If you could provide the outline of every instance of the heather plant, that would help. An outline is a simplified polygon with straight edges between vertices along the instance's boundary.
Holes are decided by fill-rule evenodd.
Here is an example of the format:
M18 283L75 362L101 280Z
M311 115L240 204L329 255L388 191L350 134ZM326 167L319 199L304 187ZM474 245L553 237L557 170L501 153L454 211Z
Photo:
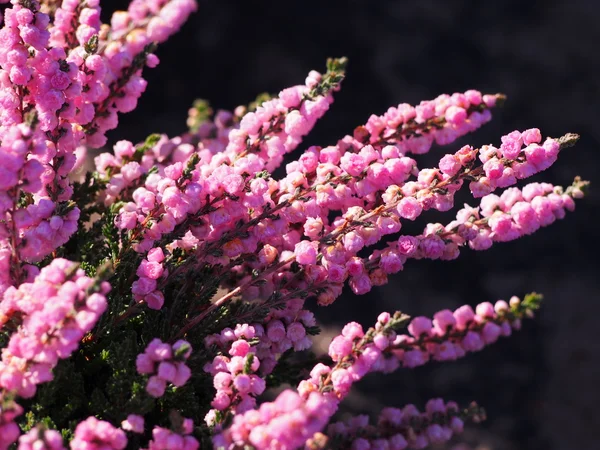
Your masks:
M328 60L325 73L310 72L304 83L271 96L261 95L249 105L215 113L206 101L196 101L188 113L188 132L180 136L152 135L139 144L122 140L94 159L95 168L78 181L69 176L86 161L87 148L103 148L120 115L132 111L147 85L141 73L159 63L155 50L197 9L194 0L133 0L127 10L113 13L110 24L101 24L99 0L13 0L4 13L0 44L0 449L246 449L417 449L444 442L462 431L465 423L483 421L486 412L476 404L464 405L436 398L423 405L389 405L372 424L365 415L334 424L334 415L354 383L375 372L388 373L437 361L454 361L510 335L540 307L541 295L533 294L437 312L431 319L384 311L370 329L352 321L330 342L328 356L318 357L309 351L319 328L305 301L313 297L321 308L335 302L347 284L355 294L364 294L416 259L453 260L467 247L477 251L533 233L572 212L587 183L578 178L566 188L545 183L516 184L554 164L561 152L579 140L576 134L544 138L538 128L510 132L495 143L477 148L466 145L441 155L437 167L419 169L417 159L433 147L449 145L488 122L506 97L472 90L438 97L415 106L400 103L329 146L311 146L291 155L329 107L345 76L346 58ZM402 234L402 225L429 210L450 211L460 190L468 190L478 202L460 209L445 223L428 223L420 234ZM286 386L271 403L260 399L266 389ZM271 173L286 161L285 175L276 179Z

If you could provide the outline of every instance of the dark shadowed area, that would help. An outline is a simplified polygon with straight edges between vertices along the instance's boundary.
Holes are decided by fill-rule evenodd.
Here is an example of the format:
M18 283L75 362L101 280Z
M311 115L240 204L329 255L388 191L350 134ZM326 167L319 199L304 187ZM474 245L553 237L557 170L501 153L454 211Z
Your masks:
M539 127L544 135L556 137L571 131L583 135L578 146L561 153L558 164L534 178L568 186L576 174L593 181L589 196L578 203L578 211L532 236L479 253L467 250L454 262L413 261L386 286L359 298L348 292L332 306L316 310L329 336L351 319L370 326L381 311L401 310L412 315L430 315L439 310L537 291L546 295L543 308L536 320L525 323L523 331L478 354L473 354L456 363L431 364L423 368L367 377L343 406L340 416L359 413L376 414L383 406L401 406L411 401L421 408L429 397L439 396L465 403L475 399L488 409L488 421L479 427L470 427L463 437L479 450L563 450L599 448L600 360L600 269L597 240L600 205L600 125L600 2L592 0L507 0L488 2L472 0L366 1L200 1L200 8L183 30L157 51L162 64L147 73L150 84L136 111L123 117L118 131L108 134L112 142L122 138L139 141L152 132L183 133L187 111L195 97L209 99L214 108L230 108L252 101L259 92L276 92L290 85L302 83L309 69L323 70L327 56L349 56L348 76L332 107L303 145L329 145L365 122L371 113L381 114L391 105L434 98L437 94L474 88L490 93L503 92L509 97L504 109L494 112L494 122L446 149L434 148L426 158L418 159L422 168L437 163L440 157L466 143L476 145L498 143L501 135L516 129ZM126 2L103 2L106 12L125 8ZM436 215L425 215L425 219L438 220Z

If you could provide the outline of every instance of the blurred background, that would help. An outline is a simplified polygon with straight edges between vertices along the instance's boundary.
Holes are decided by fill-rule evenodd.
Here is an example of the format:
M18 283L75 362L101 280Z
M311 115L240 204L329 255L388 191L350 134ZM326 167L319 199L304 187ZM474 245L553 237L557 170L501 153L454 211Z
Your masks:
M315 309L326 338L335 335L349 319L371 326L380 311L401 310L412 315L432 315L435 311L538 291L545 295L544 306L536 320L527 322L521 332L461 361L367 377L343 406L340 417L358 413L376 414L383 406L400 406L411 402L422 408L428 398L436 396L465 403L475 399L488 409L488 421L480 426L470 427L463 437L474 450L567 450L600 448L600 325L600 273L598 236L600 136L600 2L593 0L504 0L492 2L469 0L369 1L200 1L200 8L179 34L157 50L162 64L145 74L150 83L137 111L122 117L119 129L109 134L112 143L123 137L137 142L154 131L177 135L185 131L186 112L195 98L209 99L214 108L230 109L253 100L259 92L276 93L284 87L302 83L310 69L323 70L328 56L349 56L348 76L332 107L303 145L329 145L365 122L371 113L381 114L390 106L473 88L490 93L503 92L509 96L504 108L495 112L493 122L447 149L434 148L425 158L419 158L420 168L434 165L442 155L467 143L476 146L499 142L500 136L513 130L540 127L543 135L557 137L569 131L583 135L578 146L561 153L559 163L535 179L568 186L576 174L593 181L589 196L578 203L577 212L529 237L479 253L467 250L453 262L413 261L386 286L359 298L348 292L331 307ZM105 21L113 10L126 8L126 1L103 1ZM410 229L418 233L425 221ZM423 220L439 220L432 213Z

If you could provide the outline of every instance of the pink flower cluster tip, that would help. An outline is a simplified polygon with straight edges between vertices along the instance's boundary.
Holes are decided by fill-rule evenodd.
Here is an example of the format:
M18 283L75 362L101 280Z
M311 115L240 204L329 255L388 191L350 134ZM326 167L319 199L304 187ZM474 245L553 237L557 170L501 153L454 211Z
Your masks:
M183 340L178 341L172 345L163 342L157 338L150 342L143 353L138 355L136 361L136 367L139 374L151 375L148 380L146 386L146 390L151 397L161 397L164 393L168 382L178 387L184 386L191 376L191 369L184 363L191 355L192 349L189 343Z

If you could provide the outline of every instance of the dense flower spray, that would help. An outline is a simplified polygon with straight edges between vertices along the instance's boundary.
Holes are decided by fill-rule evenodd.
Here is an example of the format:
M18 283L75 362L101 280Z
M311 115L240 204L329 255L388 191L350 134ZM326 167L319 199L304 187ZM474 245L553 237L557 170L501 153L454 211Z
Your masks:
M249 105L216 113L201 99L189 110L188 131L180 136L150 135L142 144L121 140L95 158L95 170L76 183L68 176L85 162L87 149L106 146L106 132L117 127L119 115L133 110L147 85L142 72L159 64L155 49L177 31L196 8L195 0L133 0L126 11L116 11L108 24L101 24L99 0L13 0L4 11L0 51L0 449L106 449L195 450L199 448L238 449L405 449L446 442L468 423L486 418L481 407L432 398L421 411L415 405L385 407L374 424L365 416L334 423L334 415L354 383L369 375L461 358L512 334L541 304L538 294L440 311L430 318L382 312L371 329L352 321L330 342L328 356L316 360L306 354L320 328L304 301L313 296L322 307L335 302L346 284L359 295L383 284L413 259L455 259L463 249L480 250L536 232L573 210L587 183L578 178L567 188L544 183L516 184L554 164L563 150L577 143L577 134L545 138L537 128L509 132L497 142L477 148L467 145L444 152L435 168L419 168L418 158L435 146L448 145L484 125L506 97L472 90L387 109L332 145L301 148L302 140L330 107L345 75L346 59L329 59L324 73L310 72L303 84L284 89L276 96L262 95ZM479 203L459 209L448 224L428 223L420 234L402 233L402 226L428 210L449 211L459 190L468 190ZM286 382L292 385L271 402L260 402L263 391ZM286 161L285 175L277 179L271 173Z

